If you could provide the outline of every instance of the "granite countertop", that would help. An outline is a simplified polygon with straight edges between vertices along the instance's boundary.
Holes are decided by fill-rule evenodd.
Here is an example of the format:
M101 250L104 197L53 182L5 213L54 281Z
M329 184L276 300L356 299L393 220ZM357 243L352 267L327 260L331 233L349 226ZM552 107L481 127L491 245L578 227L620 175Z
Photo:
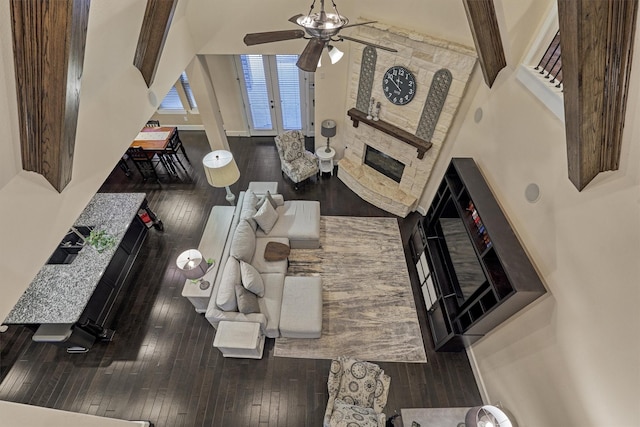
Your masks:
M146 195L145 193L97 193L88 204L75 222L74 226L94 226L116 237L117 244L99 254L92 246L85 246L70 265L44 265L6 318L3 323L11 324L73 323L78 320L133 219L137 213Z

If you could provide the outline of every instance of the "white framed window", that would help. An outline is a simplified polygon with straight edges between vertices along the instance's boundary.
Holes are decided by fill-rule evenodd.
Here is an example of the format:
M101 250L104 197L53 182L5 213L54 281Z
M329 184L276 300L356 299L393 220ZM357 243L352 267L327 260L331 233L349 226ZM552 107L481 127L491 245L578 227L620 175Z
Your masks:
M163 114L186 114L187 112L197 114L197 105L188 80L186 73L182 72L179 78L169 91L162 101L158 109L158 113Z
M554 77L558 76L561 80L562 73L559 41L557 4L553 2L549 11L521 64L516 75L518 80L560 120L564 123L564 109L562 84Z

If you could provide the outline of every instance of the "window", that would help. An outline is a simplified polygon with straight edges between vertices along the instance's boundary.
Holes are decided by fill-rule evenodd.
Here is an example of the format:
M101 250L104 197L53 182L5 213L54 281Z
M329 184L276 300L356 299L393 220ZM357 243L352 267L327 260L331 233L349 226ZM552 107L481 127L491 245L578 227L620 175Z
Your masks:
M530 46L529 50L517 72L517 79L552 112L564 123L564 107L562 89L562 65L557 6L554 2L540 30Z
M190 86L186 73L183 72L176 83L172 87L162 101L158 109L158 112L168 114L184 114L188 111L193 113L197 113L197 105Z

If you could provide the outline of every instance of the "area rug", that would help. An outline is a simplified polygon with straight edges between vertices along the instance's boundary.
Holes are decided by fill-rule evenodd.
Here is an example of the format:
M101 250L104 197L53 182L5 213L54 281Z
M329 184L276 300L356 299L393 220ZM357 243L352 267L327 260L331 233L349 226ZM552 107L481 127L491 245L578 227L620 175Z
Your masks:
M408 362L427 363L399 229L396 218L333 217L323 217L320 223L320 249L295 249L291 251L288 275L300 276L317 275L322 277L323 291L323 315L322 336L318 339L299 339L277 338L273 355L281 357L331 359L344 355L370 361L389 362Z

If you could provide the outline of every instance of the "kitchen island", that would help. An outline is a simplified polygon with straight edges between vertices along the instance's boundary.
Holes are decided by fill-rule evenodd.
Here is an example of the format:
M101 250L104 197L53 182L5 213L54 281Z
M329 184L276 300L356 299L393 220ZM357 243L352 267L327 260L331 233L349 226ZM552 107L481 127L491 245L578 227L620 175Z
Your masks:
M104 231L113 238L113 244L101 252L86 243L70 264L45 264L4 321L4 324L31 325L36 330L33 340L57 343L73 351L87 351L96 339L109 340L113 334L106 326L110 311L143 242L147 232L148 223L160 223L148 207L145 193L97 193L74 223L75 227L88 226Z

